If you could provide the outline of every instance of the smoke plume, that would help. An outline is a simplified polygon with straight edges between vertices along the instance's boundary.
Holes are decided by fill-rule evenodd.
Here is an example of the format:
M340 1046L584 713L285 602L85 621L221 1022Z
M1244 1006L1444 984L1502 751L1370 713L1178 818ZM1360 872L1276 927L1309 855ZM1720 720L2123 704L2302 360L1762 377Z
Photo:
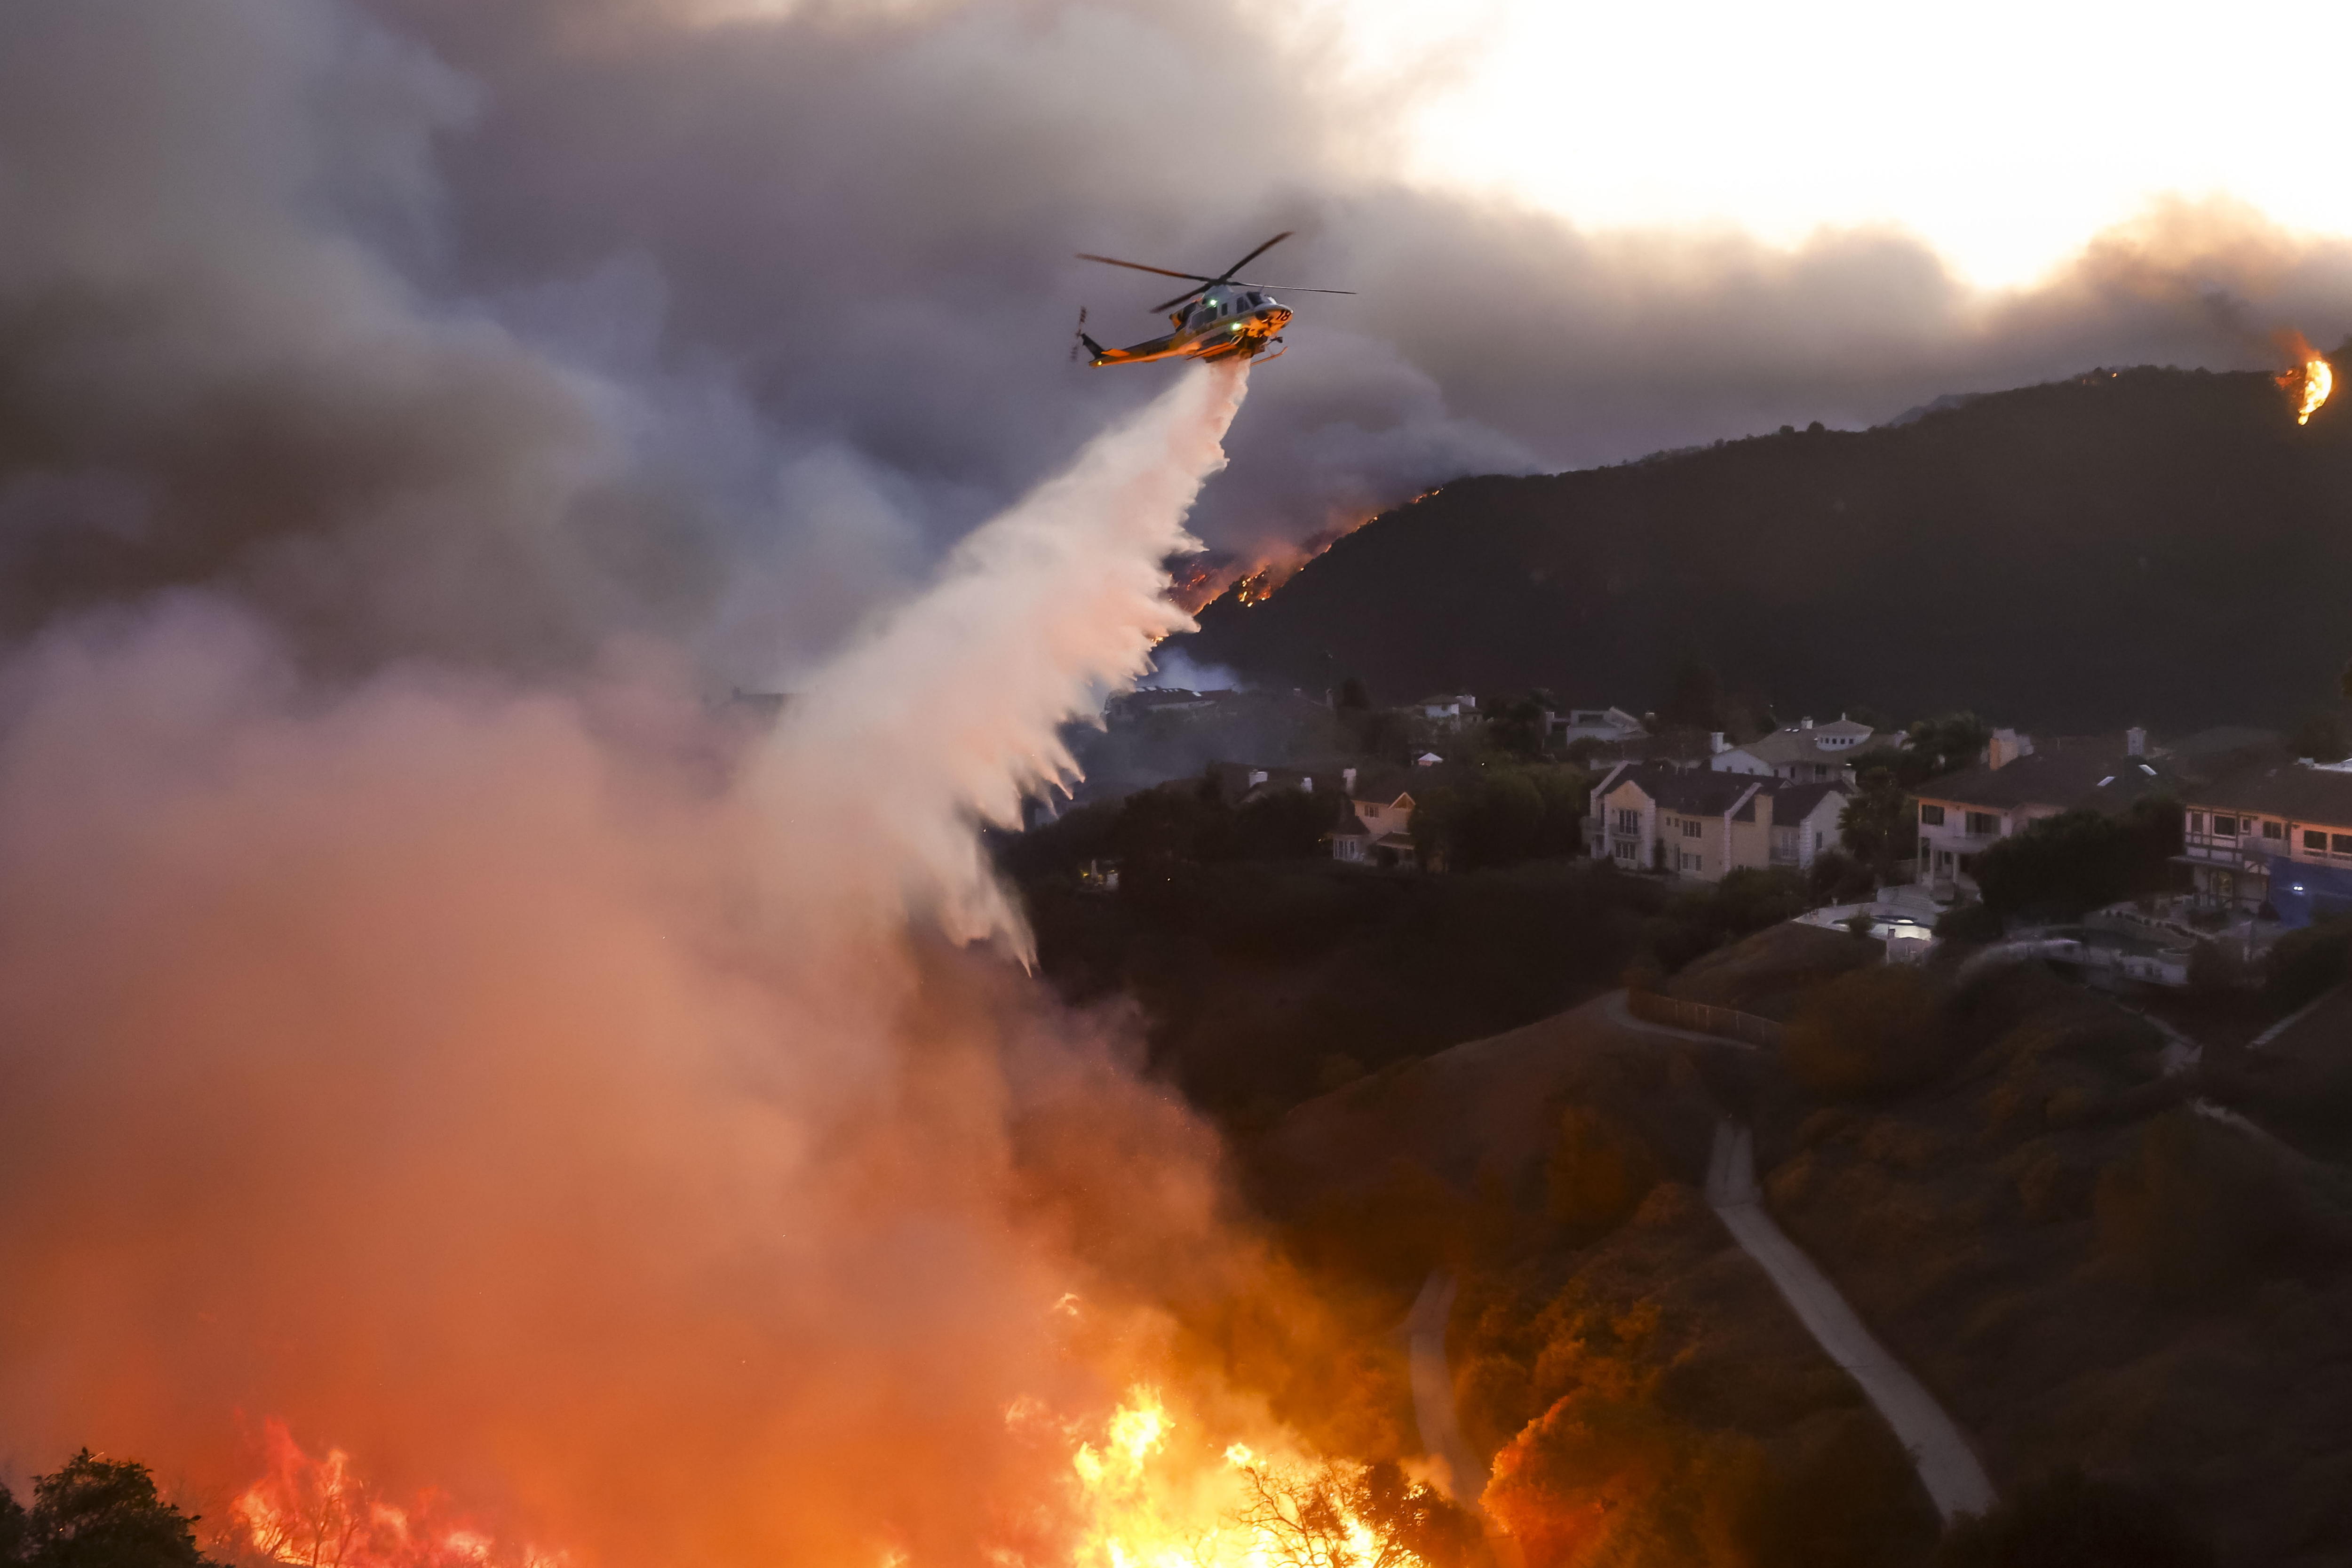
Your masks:
M1120 1021L1061 1015L977 939L1019 952L1025 939L975 847L975 824L1009 817L1019 788L1065 768L1055 732L1099 688L1139 674L1150 639L1180 622L1157 573L1243 394L1243 373L1197 370L967 542L927 591L873 625L813 680L772 733L730 734L681 689L674 661L618 654L576 683L525 687L407 662L352 687L320 688L247 613L205 595L62 625L11 662L0 688L0 1393L7 1458L32 1466L83 1442L148 1458L195 1496L225 1497L247 1477L268 1417L315 1446L335 1443L390 1487L439 1486L498 1522L499 1538L570 1550L578 1563L940 1563L1066 1560L1082 1507L1070 1494L1070 1436L1135 1378L1175 1373L1172 1303L1264 1288L1265 1264L1225 1220L1213 1139L1126 1067ZM1265 1415L1202 1370L1185 1375L1187 1421L1255 1436Z

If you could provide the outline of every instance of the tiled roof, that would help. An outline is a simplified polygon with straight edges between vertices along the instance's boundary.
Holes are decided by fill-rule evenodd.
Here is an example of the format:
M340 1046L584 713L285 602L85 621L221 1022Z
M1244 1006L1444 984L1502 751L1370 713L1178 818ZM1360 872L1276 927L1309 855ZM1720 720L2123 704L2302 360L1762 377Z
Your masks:
M2118 813L2133 801L2155 794L2179 794L2179 781L2160 759L2128 756L2120 750L2069 744L2061 749L2043 751L2015 759L1998 770L1982 764L1923 783L1912 792L1916 798L1971 807L2003 810L2039 805L2064 810L2084 807Z
M1869 727L1842 721L1838 725L1778 731L1737 748L1774 767L1805 762L1826 762L1847 763L1864 750L1866 740L1874 733ZM1855 743L1830 748L1820 743L1824 737L1837 737L1853 736Z
M1825 796L1834 795L1843 798L1846 792L1835 783L1813 783L1800 784L1785 784L1772 793L1774 826L1790 826L1801 824L1815 810Z
M2271 816L2294 821L2336 825L2352 824L2352 773L2306 767L2293 762L2256 763L2187 791L2185 805L2241 814Z
M1676 769L1659 763L1628 765L1608 782L1612 790L1628 782L1635 783L1664 809L1689 816L1720 816L1730 810L1745 795L1765 782L1751 777L1703 770Z

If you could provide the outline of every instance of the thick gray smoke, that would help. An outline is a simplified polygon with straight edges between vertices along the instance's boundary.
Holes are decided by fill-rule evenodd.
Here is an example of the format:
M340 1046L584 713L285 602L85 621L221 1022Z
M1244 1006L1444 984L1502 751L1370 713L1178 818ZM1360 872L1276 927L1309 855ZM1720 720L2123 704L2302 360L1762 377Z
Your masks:
M1062 356L1080 301L1100 336L1149 333L1159 281L1073 261L1081 247L1213 268L1282 226L1300 235L1265 261L1271 280L1360 289L1358 299L1303 297L1293 353L1271 369L1195 523L1211 543L1251 553L1322 531L1462 471L1572 466L1811 418L1865 424L1938 395L2133 361L2260 363L2269 327L2291 321L2325 345L2352 321L2352 253L2221 208L2172 208L2108 237L2042 288L1985 297L1900 235L1830 233L1792 252L1727 237L1596 234L1560 218L1406 187L1381 174L1415 80L1367 83L1338 70L1316 34L1216 0L992 0L877 7L663 0L21 0L0 22L0 628L23 632L60 608L191 583L227 587L287 629L308 658L359 668L419 648L511 668L573 667L624 632L690 647L715 686L785 683L1107 418L1140 405L1170 371L1087 372Z

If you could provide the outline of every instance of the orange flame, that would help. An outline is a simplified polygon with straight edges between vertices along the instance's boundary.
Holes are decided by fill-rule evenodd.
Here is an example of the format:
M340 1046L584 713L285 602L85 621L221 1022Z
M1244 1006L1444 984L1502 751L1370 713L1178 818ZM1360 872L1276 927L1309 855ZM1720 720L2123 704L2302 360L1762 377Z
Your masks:
M1095 1431L1081 1423L1056 1423L1041 1402L1024 1397L1004 1413L1008 1427L1044 1425L1069 1443L1068 1476L1076 1523L1056 1561L1073 1568L1271 1568L1308 1560L1426 1568L1423 1558L1390 1541L1325 1487L1314 1494L1326 1508L1307 1535L1295 1529L1299 1511L1266 1508L1267 1499L1297 1500L1315 1489L1318 1471L1234 1442L1221 1448L1171 1443L1179 1426L1159 1388L1138 1384ZM268 1562L308 1568L571 1568L569 1553L503 1547L491 1533L468 1521L447 1520L441 1497L429 1491L406 1507L391 1503L359 1478L349 1454L335 1448L315 1458L298 1445L282 1421L265 1423L266 1471L230 1507L233 1548ZM878 1551L880 1568L920 1568L893 1547Z
M2296 362L2294 367L2274 378L2282 388L2298 394L2297 424L2306 426L2311 416L2326 402L2332 391L2333 372L2330 363L2316 353L2300 332L2289 330L2279 334L2281 344Z
M266 1473L232 1503L230 1512L247 1548L270 1561L309 1568L566 1568L568 1555L530 1547L503 1551L492 1536L467 1522L438 1520L439 1499L428 1492L405 1508L384 1500L355 1475L349 1455L336 1448L314 1459L295 1442L285 1424L273 1418L265 1424Z
M1229 590L1244 607L1261 604L1341 540L1383 513L1377 510L1331 524L1295 544L1285 542L1266 547L1246 566L1229 560L1213 566L1196 563L1177 579L1171 593L1188 612L1195 615ZM1433 489L1415 496L1392 510L1401 510L1437 493Z

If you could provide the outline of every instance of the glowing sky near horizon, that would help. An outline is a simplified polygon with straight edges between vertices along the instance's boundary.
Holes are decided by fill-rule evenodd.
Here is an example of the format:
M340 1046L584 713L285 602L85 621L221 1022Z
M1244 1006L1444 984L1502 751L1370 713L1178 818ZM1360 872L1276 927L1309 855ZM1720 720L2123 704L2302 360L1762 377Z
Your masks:
M1332 11L1357 61L1377 73L1430 73L1411 121L1409 174L1418 182L1491 189L1556 210L1590 227L1736 227L1785 245L1823 226L1895 226L1927 239L1962 276L1987 287L2025 283L2074 255L2091 236L2169 195L2236 198L2294 230L2352 236L2352 189L2330 130L2329 62L2352 58L2352 6L2283 3L2204 9L2003 1L1934 7L1834 0L1786 7L1700 0L1672 5L1591 5L1551 0L1339 0Z

